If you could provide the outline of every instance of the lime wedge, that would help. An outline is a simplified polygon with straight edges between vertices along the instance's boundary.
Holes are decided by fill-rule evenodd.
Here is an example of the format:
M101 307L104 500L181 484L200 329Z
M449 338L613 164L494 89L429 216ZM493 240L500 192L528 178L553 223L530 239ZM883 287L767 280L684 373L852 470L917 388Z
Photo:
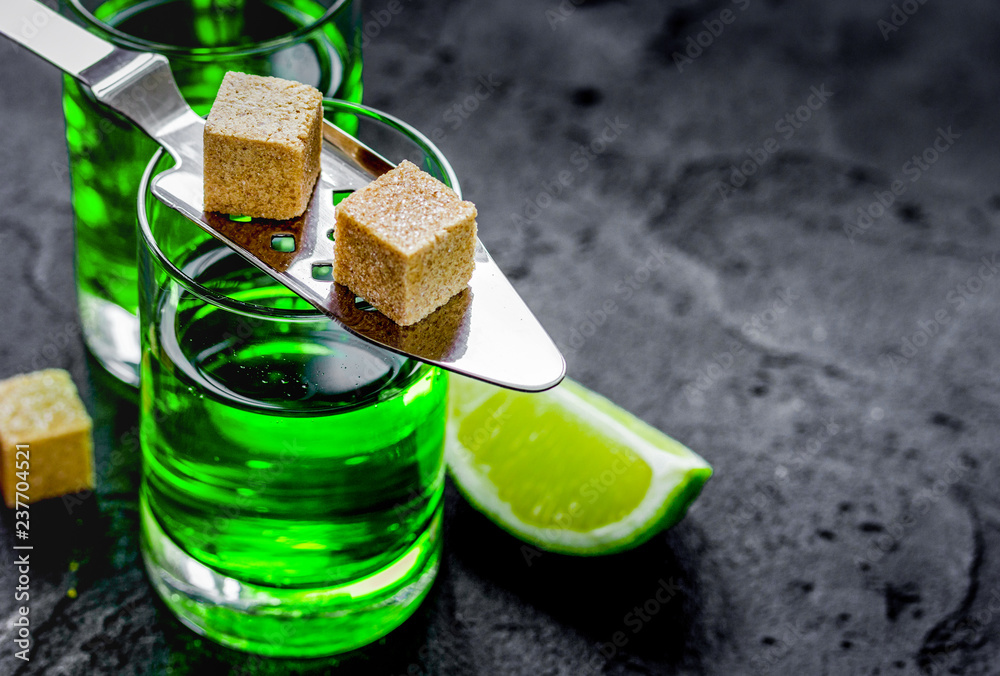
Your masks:
M607 554L635 547L681 519L713 472L710 466L695 453L603 397L568 379L556 388L540 394L519 393L452 374L445 456L454 482L470 503L507 532L544 550L577 555Z

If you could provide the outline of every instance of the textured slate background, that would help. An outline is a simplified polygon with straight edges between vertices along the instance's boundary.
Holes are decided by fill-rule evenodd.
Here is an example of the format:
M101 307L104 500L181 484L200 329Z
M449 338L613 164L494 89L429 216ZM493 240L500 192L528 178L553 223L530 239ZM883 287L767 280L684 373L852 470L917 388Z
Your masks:
M549 554L526 563L519 546L475 513L448 487L445 566L430 599L412 620L382 643L343 660L334 674L993 674L1000 670L1000 503L997 490L1000 277L989 265L1000 252L1000 116L1000 6L986 1L909 3L914 15L885 39L877 22L892 19L890 2L767 1L462 3L413 1L367 46L366 101L437 135L480 211L482 238L566 353L571 375L703 453L717 472L686 520L634 553L580 561ZM135 423L135 404L86 360L77 327L71 267L72 235L57 73L7 42L0 44L0 377L45 365L70 368L96 418L100 488L69 512L58 500L33 510L32 611L35 648L30 665L14 659L9 620L14 612L10 514L0 520L0 672L13 674L324 673L339 663L267 661L216 647L185 630L156 599L141 572L136 540L137 459L114 441ZM672 58L727 8L733 20L680 70ZM865 229L845 231L897 179L906 191ZM907 162L933 144L940 127L960 136L917 176ZM812 86L833 94L797 128L774 125L809 101ZM752 154L765 159L744 184L723 197L718 187ZM661 583L677 591L637 628L632 609L651 601ZM495 83L488 99L457 113L482 79ZM584 162L573 154L605 133L603 151ZM619 630L628 640L623 649L606 645ZM572 185L556 191L560 172L568 172Z

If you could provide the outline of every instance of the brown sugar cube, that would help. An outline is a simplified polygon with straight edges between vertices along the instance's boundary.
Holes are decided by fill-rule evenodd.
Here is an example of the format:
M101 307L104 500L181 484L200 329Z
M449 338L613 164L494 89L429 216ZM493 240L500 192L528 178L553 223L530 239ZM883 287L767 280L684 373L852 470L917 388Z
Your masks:
M300 216L307 207L319 172L322 137L322 97L318 89L285 79L227 72L206 122L204 133L204 210L230 214L284 220Z
M466 287L473 274L477 210L471 202L461 200L452 190L405 159L395 168L343 200L336 209L334 279L365 299L393 321L404 326L416 323Z
M70 375L62 369L46 369L0 381L0 483L6 507L15 507L15 492L29 496L30 502L94 488L91 429L93 424L79 397ZM19 483L23 489L26 482L28 490L17 490Z

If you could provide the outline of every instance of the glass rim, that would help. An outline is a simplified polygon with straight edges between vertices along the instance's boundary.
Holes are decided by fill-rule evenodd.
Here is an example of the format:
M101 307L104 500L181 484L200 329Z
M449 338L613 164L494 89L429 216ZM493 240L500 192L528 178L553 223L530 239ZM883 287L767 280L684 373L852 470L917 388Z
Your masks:
M155 240L147 214L147 195L154 200L150 187L157 166L166 153L161 146L153 154L144 171L137 190L137 228L143 244L176 283L203 300L219 308L246 316L293 321L312 321L328 316L316 308L301 310L269 307L235 299L218 293L203 286L186 274L169 259ZM323 100L324 111L330 111L354 113L383 123L405 135L432 158L446 177L452 189L461 197L461 188L453 168L442 152L425 135L397 117L373 108L344 100L327 98ZM249 261L245 261L248 266L254 265ZM191 227L200 227L191 222Z
M83 0L68 0L69 8L89 26L99 31L102 37L117 46L155 52L170 56L214 56L223 55L237 57L264 53L294 43L330 19L352 0L337 0L319 17L310 23L282 35L249 46L187 47L157 42L137 37L120 30L96 17L93 13L81 4Z

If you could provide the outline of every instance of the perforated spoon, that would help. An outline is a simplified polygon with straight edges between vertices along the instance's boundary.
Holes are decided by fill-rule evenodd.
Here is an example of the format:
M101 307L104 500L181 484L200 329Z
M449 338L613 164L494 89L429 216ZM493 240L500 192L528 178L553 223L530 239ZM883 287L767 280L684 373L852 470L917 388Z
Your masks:
M498 267L481 242L477 242L474 273L468 288L427 318L412 326L400 327L380 313L356 301L355 294L314 271L327 271L333 259L333 243L326 234L334 227L333 192L359 189L394 166L331 123L325 122L321 176L306 215L282 228L295 234L295 251L284 253L272 248L271 231L231 221L227 216L203 211L203 119L182 99L165 56L122 49L95 36L34 0L2 0L0 7L0 32L47 60L91 88L96 99L126 116L168 151L177 165L153 179L152 192L163 202L178 211L356 335L375 344L464 375L516 390L541 391L557 385L565 375L565 362L559 350Z

